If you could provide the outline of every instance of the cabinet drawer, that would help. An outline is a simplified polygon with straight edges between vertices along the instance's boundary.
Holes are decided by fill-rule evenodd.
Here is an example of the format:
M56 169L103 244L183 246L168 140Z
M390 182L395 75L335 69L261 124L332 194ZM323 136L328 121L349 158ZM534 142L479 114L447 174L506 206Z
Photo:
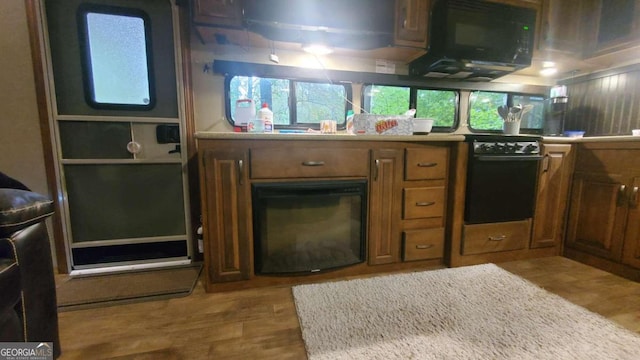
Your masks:
M433 229L408 230L403 232L404 245L403 250L403 261L409 261L442 258L444 251L444 228L437 228Z
M320 177L367 177L369 172L369 149L313 148L297 149L282 147L284 148L251 149L251 178L297 178Z
M431 148L406 148L405 176L405 180L418 180L441 179L446 178L448 158L448 148L433 147Z
M435 187L407 188L404 189L404 198L403 219L413 219L435 217L442 217L444 211L445 191L444 186L439 186Z
M522 220L522 221L482 224L464 225L462 237L463 241L462 254L466 255L515 250L524 249L529 242L530 238L530 220Z

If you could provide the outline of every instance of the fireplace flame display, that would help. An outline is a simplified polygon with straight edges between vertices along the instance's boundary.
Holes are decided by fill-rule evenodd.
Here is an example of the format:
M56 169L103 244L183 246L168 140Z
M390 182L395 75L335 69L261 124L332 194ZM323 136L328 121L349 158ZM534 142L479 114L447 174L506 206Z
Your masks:
M257 274L303 274L356 264L364 261L364 254L366 203L366 180L334 181L288 183L254 184L252 189L253 203L255 270Z

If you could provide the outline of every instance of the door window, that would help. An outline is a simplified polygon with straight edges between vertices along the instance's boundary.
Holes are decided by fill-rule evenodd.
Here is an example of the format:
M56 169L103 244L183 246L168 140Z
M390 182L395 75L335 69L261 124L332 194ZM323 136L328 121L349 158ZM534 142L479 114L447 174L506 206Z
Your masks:
M79 8L80 45L83 52L83 73L85 84L86 98L91 106L99 108L150 108L154 106L155 96L153 92L151 71L152 69L149 22L148 18L145 13L139 10L89 5L84 5Z

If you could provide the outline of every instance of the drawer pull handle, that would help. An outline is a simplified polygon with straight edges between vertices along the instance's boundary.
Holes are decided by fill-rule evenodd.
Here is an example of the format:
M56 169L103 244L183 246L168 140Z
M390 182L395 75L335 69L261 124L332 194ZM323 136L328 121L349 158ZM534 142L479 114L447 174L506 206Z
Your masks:
M488 240L493 241L502 241L506 239L508 237L505 235L500 235L498 236L490 236L489 235Z
M323 161L305 161L301 163L303 164L301 165L306 166L321 166L325 165L325 162Z
M416 249L428 249L433 247L435 245L431 244L425 244L423 245L416 245Z
M618 190L617 201L617 205L620 206L626 205L624 203L626 195L626 185L620 185L620 186Z
M439 164L435 162L432 162L428 163L418 163L417 166L420 167L434 167L438 165Z
M544 156L542 166L542 171L545 172L549 171L550 160L550 156L548 154Z
M638 204L638 196L639 188L638 186L634 186L632 189L630 199L630 206L632 207L636 207Z
M244 171L244 164L243 160L238 160L238 180L240 185L243 185Z
M380 161L381 160L377 159L375 161L375 166L374 181L377 181L378 179L379 169L380 165Z
M431 206L436 204L435 200L430 202L416 202L415 206L422 206L420 207L427 206Z

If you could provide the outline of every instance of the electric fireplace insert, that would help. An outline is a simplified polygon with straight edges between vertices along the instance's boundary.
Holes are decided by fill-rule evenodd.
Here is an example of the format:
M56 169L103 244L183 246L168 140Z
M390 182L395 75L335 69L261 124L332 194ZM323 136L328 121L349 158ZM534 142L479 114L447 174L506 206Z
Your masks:
M344 181L316 181L265 183L254 183L252 187L254 239L254 265L256 274L305 274L343 267L364 262L365 258L366 204L367 180L346 180Z

